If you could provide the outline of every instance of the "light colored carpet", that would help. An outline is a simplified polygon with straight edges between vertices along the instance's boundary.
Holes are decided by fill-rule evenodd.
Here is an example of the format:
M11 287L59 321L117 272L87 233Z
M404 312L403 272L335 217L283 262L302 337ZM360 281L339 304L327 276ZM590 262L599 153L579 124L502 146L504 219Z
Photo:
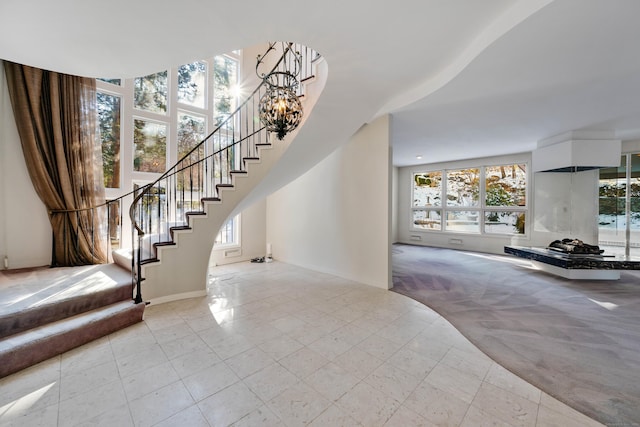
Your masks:
M640 426L640 272L622 272L621 279L616 281L571 281L534 270L529 262L512 257L407 245L395 245L393 249L393 290L423 303L441 314L487 355L505 367L549 394L591 417L610 426Z
M131 273L115 264L102 264L76 267L62 267L54 268L44 267L14 270L0 270L0 315L19 312L48 304L53 304L80 295L88 295L110 288L125 284L131 284Z

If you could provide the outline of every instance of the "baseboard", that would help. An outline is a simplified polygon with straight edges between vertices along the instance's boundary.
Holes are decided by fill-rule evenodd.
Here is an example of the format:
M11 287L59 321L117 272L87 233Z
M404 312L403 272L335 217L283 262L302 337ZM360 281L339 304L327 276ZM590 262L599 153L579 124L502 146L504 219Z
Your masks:
M202 297L207 295L206 290L200 290L198 291L187 292L183 293L170 295L152 299L145 302L149 305L157 305L174 301L186 299Z

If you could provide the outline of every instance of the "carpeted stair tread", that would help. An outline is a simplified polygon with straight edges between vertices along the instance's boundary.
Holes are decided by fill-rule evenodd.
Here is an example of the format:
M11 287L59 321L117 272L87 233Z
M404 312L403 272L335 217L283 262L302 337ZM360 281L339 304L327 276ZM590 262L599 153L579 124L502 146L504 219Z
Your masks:
M8 375L106 335L141 321L144 309L144 304L135 304L130 300L116 303L13 335L0 340L0 378Z
M89 268L61 269L60 273L68 273L68 278L55 279L45 283L26 280L23 285L15 285L3 296L10 296L0 307L0 338L9 336L43 325L118 302L131 300L133 288L130 274L125 270L113 264L108 264Z
M112 251L112 257L115 264L126 270L130 276L132 265L132 253L130 248L123 248Z

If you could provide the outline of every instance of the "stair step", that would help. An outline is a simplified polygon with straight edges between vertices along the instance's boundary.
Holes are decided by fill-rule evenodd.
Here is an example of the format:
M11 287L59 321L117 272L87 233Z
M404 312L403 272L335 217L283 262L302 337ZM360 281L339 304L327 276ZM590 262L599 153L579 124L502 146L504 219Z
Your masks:
M169 229L172 236L174 231L187 230L191 230L191 227L187 225L183 225L181 226L174 226Z
M245 174L249 173L245 170L233 170L229 172L232 174Z
M233 189L235 185L231 184L217 184L216 186L216 190L219 195L221 190L222 189Z
M50 269L52 275L59 275L66 274L73 275L74 281L62 288L52 286L58 278L48 283L26 283L16 290L13 296L16 302L3 307L0 313L0 338L6 337L68 317L93 310L99 307L122 301L128 301L132 300L133 288L130 273L116 264L106 264L97 266Z
M157 242L152 245L155 247L172 246L174 246L176 243L172 241L166 241L162 242Z
M187 212L185 215L188 224L190 216L200 216L205 215L207 214L203 211L190 211L192 212Z
M116 303L22 332L0 340L0 378L1 378L60 354L79 346L141 321L143 316L144 304L134 304L131 300Z
M261 159L258 157L244 157L243 160L243 162L252 161L258 161Z
M174 235L176 231L187 231L192 230L192 227L191 227L187 225L183 225L181 226L174 226L169 228L169 230L172 240L176 239Z
M217 197L204 197L206 198L202 198L201 200L203 203L206 202L220 202L221 200L221 198Z
M122 268L127 270L130 274L132 266L132 254L130 248L120 248L112 251L112 257L114 263Z

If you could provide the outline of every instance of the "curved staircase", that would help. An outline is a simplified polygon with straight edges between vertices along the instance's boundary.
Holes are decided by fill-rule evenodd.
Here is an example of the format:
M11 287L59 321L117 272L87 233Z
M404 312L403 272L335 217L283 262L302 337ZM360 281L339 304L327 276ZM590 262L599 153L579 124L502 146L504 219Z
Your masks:
M271 144L264 144L258 151L258 155L243 159L247 169L246 171L231 173L232 178L230 183L217 186L215 197L205 197L201 199L202 210L186 212L186 224L173 226L170 230L171 240L154 243L154 257L142 260L141 273L144 279L141 291L145 301L151 303L160 303L171 300L201 296L206 294L206 277L210 254L217 232L231 216L237 206L264 177L286 149L289 141L278 141Z
M247 100L209 135L155 182L139 189L131 210L134 248L115 251L113 257L115 264L37 269L0 273L3 299L0 303L0 378L141 321L146 303L158 303L206 294L206 278L210 253L217 233L224 223L241 208L254 188L271 170L295 138L299 128L289 133L281 140L275 140L259 121L259 100L267 92L265 78ZM307 118L326 82L326 64L319 67L321 57L314 51L303 46L287 43L282 45L281 56L271 70L280 72L290 66L287 54L301 52L303 57L297 94L301 101ZM270 44L267 52L274 50L275 44ZM132 286L136 294L132 302Z
M268 92L267 77L235 112L218 125L217 129L195 147L155 182L145 187L136 197L130 211L132 222L134 249L114 253L114 261L131 269L136 289L136 302L157 303L206 295L206 278L210 255L217 232L239 207L255 187L271 170L295 138L299 127L278 140L265 129L259 118L259 100ZM299 83L296 88L297 94L303 104L304 118L308 117L326 81L326 66L318 67L321 58L314 50L288 42L278 53L282 55L270 71L275 74L286 72L292 67L291 53L299 54L302 59L299 71ZM275 44L270 44L267 53L275 49ZM325 75L316 76L319 71Z

